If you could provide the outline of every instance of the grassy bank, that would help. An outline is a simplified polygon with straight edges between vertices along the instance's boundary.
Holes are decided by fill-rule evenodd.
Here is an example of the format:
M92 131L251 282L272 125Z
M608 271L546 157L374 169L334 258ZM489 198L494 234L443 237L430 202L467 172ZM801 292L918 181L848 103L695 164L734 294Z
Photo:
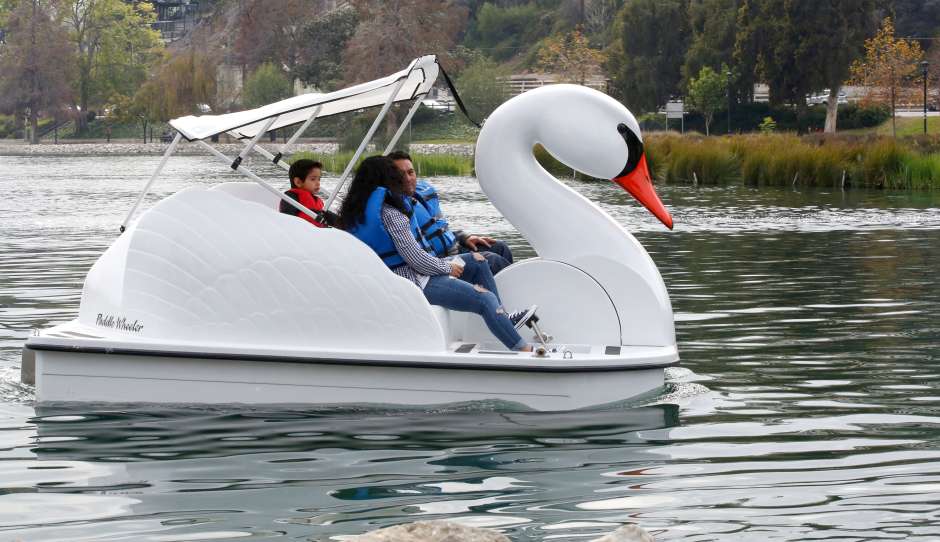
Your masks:
M685 183L720 184L736 182L759 186L806 186L837 187L846 186L911 189L940 189L940 137L927 137L898 139L876 136L843 136L825 137L817 135L801 137L786 134L760 135L756 134L725 137L682 136L677 134L650 134L646 139L648 157L656 178L667 183Z
M896 117L895 122L897 137L919 136L923 134L923 117L919 116L915 117ZM847 130L839 130L840 135L855 135L874 134L886 136L892 136L893 132L891 119L890 118L874 128ZM940 117L928 117L928 134L935 134L940 133Z
M753 134L733 136L709 137L671 133L652 133L645 138L648 159L654 176L659 183L694 183L710 185L740 183L756 186L813 186L833 188L850 187L913 189L940 189L940 136L921 136L896 139L877 135L799 136L788 134ZM470 176L474 174L472 157L452 154L412 154L418 176ZM296 153L291 159L309 158L321 161L328 172L341 173L352 156L352 151L333 154ZM536 158L550 172L561 177L571 177L572 170L554 159L538 145L535 149Z

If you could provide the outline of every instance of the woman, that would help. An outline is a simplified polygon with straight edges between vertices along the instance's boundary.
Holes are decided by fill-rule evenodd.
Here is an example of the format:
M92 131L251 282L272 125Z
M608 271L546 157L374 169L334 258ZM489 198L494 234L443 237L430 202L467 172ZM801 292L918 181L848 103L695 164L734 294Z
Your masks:
M434 256L413 215L411 205L403 190L404 180L402 174L389 158L375 155L364 160L357 170L340 210L340 222L345 229L373 248L393 272L411 281L421 288L429 303L458 311L473 312L482 316L489 330L509 349L519 351L531 351L532 347L520 336L517 329L534 319L535 306L507 315L501 304L493 277L486 260L473 253L446 260Z

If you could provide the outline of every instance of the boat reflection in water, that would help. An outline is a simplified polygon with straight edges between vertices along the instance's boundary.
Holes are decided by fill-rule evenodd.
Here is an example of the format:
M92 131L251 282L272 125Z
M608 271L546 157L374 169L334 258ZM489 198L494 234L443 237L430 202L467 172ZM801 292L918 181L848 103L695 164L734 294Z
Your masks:
M38 435L26 471L31 472L34 486L6 501L15 505L8 514L0 512L0 523L16 528L24 537L69 538L87 530L172 540L279 535L325 540L410 521L433 519L455 519L481 526L527 529L554 523L560 513L574 522L596 521L598 513L575 506L557 510L551 503L575 503L593 500L613 484L626 488L615 472L640 469L663 461L650 449L661 447L669 428L678 425L678 406L663 405L556 413L507 411L500 402L480 402L417 410L370 407L308 408L165 407L124 409L119 405L41 405L33 421ZM595 525L592 532L612 530Z
M451 451L458 447L494 447L502 444L543 446L551 439L566 439L566 445L582 440L584 447L590 447L594 439L603 439L606 444L640 442L639 431L678 426L678 406L660 405L558 412L512 412L505 409L518 406L498 401L443 405L439 408L383 408L371 405L290 409L282 405L270 408L220 405L214 408L156 405L153 410L143 410L141 405L82 404L80 412L71 404L54 404L37 406L34 420L38 436L33 451L40 459L99 462L124 462L229 457L244 454L304 454L302 460L314 461L323 450L346 450L352 452L375 450L412 450Z

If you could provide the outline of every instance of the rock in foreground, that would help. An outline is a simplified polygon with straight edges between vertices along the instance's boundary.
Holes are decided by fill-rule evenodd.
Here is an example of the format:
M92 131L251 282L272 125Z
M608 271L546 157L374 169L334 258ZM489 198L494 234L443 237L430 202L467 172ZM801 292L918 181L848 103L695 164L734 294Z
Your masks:
M643 529L636 525L631 524L622 526L614 532L590 542L654 542L653 537Z
M351 542L511 542L509 538L492 530L467 526L452 522L436 520L437 521L424 521L394 526L370 532L353 538ZM638 525L623 525L615 531L590 542L654 542L653 537Z
M491 530L467 526L445 521L422 521L385 528L358 536L352 539L353 542L511 542L506 536Z

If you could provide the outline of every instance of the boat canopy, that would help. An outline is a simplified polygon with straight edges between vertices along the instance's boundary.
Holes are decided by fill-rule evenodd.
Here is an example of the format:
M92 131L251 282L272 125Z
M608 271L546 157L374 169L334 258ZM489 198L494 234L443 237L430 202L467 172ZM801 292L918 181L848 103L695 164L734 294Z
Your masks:
M187 116L171 120L170 125L189 141L200 140L227 132L238 139L250 139L263 132L303 123L309 119L316 108L320 108L315 118L321 118L342 113L383 105L393 98L392 103L410 101L427 94L437 79L439 68L435 55L427 55L414 60L406 69L376 80L329 93L312 93L296 96L251 110L218 115ZM394 96L395 89L401 81L405 80Z

